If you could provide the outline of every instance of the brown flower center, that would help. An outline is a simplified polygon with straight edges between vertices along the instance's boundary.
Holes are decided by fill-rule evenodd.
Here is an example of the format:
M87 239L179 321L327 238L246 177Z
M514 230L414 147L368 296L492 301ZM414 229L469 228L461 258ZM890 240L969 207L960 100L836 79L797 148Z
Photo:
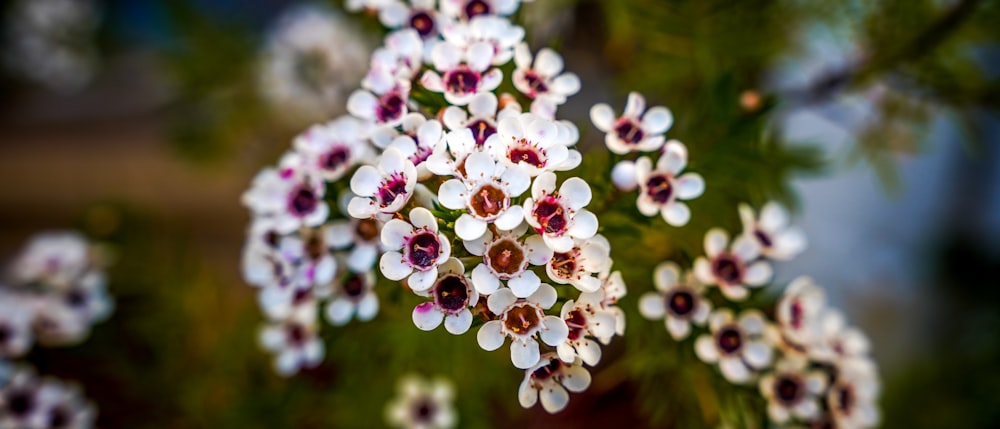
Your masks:
M505 192L494 184L485 184L476 191L473 194L469 204L473 214L481 218L493 218L509 206L510 201Z
M522 335L529 332L538 326L542 318L540 310L533 305L522 301L506 312L502 317L502 321L508 330L513 333Z
M486 264L497 274L502 278L508 278L521 271L526 263L526 259L524 250L518 242L512 238L503 238L493 243L486 252Z

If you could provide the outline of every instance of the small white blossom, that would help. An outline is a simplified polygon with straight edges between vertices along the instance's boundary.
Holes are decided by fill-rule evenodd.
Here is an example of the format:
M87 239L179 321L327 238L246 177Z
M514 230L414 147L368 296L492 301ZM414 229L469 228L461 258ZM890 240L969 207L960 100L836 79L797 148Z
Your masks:
M382 255L379 266L386 278L397 281L409 277L408 282L410 288L416 291L428 290L438 277L438 266L447 261L451 254L451 248L449 238L438 230L438 221L426 208L418 207L410 211L408 222L396 218L386 223L381 232L381 240L387 251Z
M349 113L362 120L373 122L378 125L391 127L399 124L408 112L407 100L409 96L410 88L408 81L397 80L395 76L385 70L373 69L373 73L382 73L381 77L370 74L365 81L368 89L359 89L354 91L347 100L347 109Z
M56 428L85 429L93 427L96 411L91 403L84 398L76 385L52 378L39 378L30 369L23 367L10 367L8 377L3 377L3 362L0 362L0 427L16 429Z
M702 325L707 321L711 308L711 303L703 296L704 288L690 273L682 278L679 266L672 262L664 262L657 266L654 273L654 281L657 291L644 294L640 299L639 308L641 315L650 320L663 318L667 330L674 339L679 341L687 337L690 333L692 324Z
M370 270L374 265L382 251L380 234L383 223L376 218L356 219L333 221L327 231L326 238L331 247L338 249L350 248L346 260L347 267L354 272L364 272Z
M485 42L491 45L493 49L492 65L499 66L508 63L514 55L514 46L524 39L524 29L511 23L508 19L494 16L477 16L468 21L450 22L442 28L442 35L445 40L453 45L465 48L480 42Z
M394 29L404 27L412 28L424 39L435 39L440 30L442 20L436 7L435 0L385 0L379 9L379 18L383 25Z
M457 18L470 19L481 16L488 15L507 16L513 14L520 7L521 0L441 0L440 8L443 13L449 16Z
M704 246L707 257L700 257L695 261L694 272L700 282L710 285L717 285L722 293L730 300L739 301L746 299L749 293L746 287L760 287L772 279L773 271L768 262L756 259L759 255L759 247L752 238L745 236L740 236L735 239L730 248L728 235L723 229L713 228L705 235Z
M512 203L512 199L524 193L532 182L527 173L518 167L495 162L488 154L481 152L472 152L465 160L465 180L451 179L441 185L438 192L438 198L442 206L454 210L467 210L455 222L455 232L460 239L473 240L483 236L489 223L502 230L512 230L521 224L524 218L524 212L520 205Z
M427 179L431 174L425 162L439 144L443 139L443 133L442 124L438 121L433 119L431 120L424 120L412 135L406 134L401 135L395 138L388 147L398 149L416 168L418 179Z
M477 304L479 296L475 289L471 286L470 281L464 274L464 267L458 259L452 257L439 269L439 276L432 287L425 292L416 292L420 295L431 297L433 300L417 305L414 309L412 315L413 322L419 329L427 331L434 329L443 322L447 331L456 335L460 335L466 332L470 328L473 316L469 308Z
M295 138L294 145L297 151L303 155L306 167L320 177L329 182L333 182L340 179L356 165L370 163L375 155L372 148L366 139L369 132L364 123L353 117L343 116L325 124L314 125Z
M512 76L512 81L516 89L532 100L531 111L546 117L553 117L556 107L566 102L567 98L577 93L580 89L580 79L573 73L563 71L564 63L562 57L552 49L546 48L541 49L533 60L528 44L522 43L515 48L514 57L516 68Z
M416 167L398 149L390 148L384 151L376 167L366 165L360 166L351 179L350 186L353 193L357 195L349 202L348 211L352 217L361 219L373 217L378 214L394 214L408 202L414 191L417 180L417 174Z
M529 265L544 265L552 257L552 253L539 235L532 235L521 239L527 229L524 225L509 232L503 232L497 235L487 230L482 236L475 240L465 241L464 246L471 254L483 257L483 262L475 267L472 272L472 281L477 291L485 295L492 294L502 286L502 281L506 281L511 293L517 297L526 297L536 292L541 284L540 278L532 271L528 269Z
M411 80L422 67L424 52L424 43L417 31L413 29L405 29L391 32L384 40L384 45L376 49L372 54L368 73L362 81L362 86L366 88L377 88L393 86L395 82Z
M274 367L277 373L283 376L289 376L297 372L302 368L311 368L317 366L323 359L325 348L324 344L319 335L319 331L316 321L316 306L304 306L285 320L269 323L260 330L259 340L262 347L275 355Z
M581 293L577 301L569 300L562 307L561 316L569 329L566 341L557 346L558 357L566 363L573 363L577 357L590 366L596 365L599 361L602 354L600 345L590 338L594 338L602 344L608 344L615 333L615 314L602 308L603 290L589 293Z
M386 420L391 427L409 429L448 429L457 426L458 416L453 406L454 394L454 387L450 382L442 378L431 380L426 380L414 375L408 375L400 378L397 389L397 396L387 404L385 412Z
M478 42L463 48L447 42L436 44L432 51L431 58L436 72L431 70L426 71L419 82L430 91L443 93L445 98L450 104L460 106L467 105L476 94L495 90L503 80L503 73L497 68L491 68L494 51L492 45L487 42Z
M774 371L761 377L759 384L759 390L768 402L768 414L773 423L784 424L793 418L808 421L820 416L821 411L820 402L826 388L828 375L821 370L808 370L808 360L784 358L776 362Z
M553 414L563 410L569 402L569 395L567 390L574 392L583 392L589 387L591 380L590 374L581 364L579 359L570 364L563 362L553 354L549 353L541 357L536 364L526 369L524 379L520 385L518 394L519 402L523 408L532 408L541 399L542 406L548 413Z
M63 290L68 289L90 270L93 265L90 246L82 235L68 231L43 232L32 237L28 243L18 254L10 264L9 272L11 282L15 284L32 284L48 290Z
M494 157L507 164L521 166L533 177L548 171L556 171L558 167L570 160L570 151L567 147L569 140L566 136L570 133L560 123L532 113L523 113L518 115L511 115L500 120L497 131L500 137L492 148Z
M379 302L374 290L375 282L375 277L373 272L367 270L359 273L349 271L335 282L331 298L325 310L327 318L334 326L341 326L350 321L352 317L363 322L371 320L376 316L379 310Z
M683 202L699 197L704 192L705 184L703 178L697 173L680 174L687 164L687 150L680 142L671 141L665 147L654 168L649 157L640 157L635 164L636 183L640 186L637 201L637 207L644 216L653 216L659 213L668 224L674 226L685 226L691 218L690 208Z
M600 290L602 282L595 275L606 270L611 265L610 252L610 244L604 236L596 235L588 239L576 239L572 248L565 252L555 252L550 260L546 265L546 272L552 281L559 284L571 284L582 292L594 292Z
M590 112L591 120L598 129L606 133L605 143L609 150L617 154L622 155L635 151L647 152L659 150L663 144L665 139L663 135L673 123L673 117L669 109L661 106L657 106L646 110L644 97L637 93L633 92L628 95L626 107L622 116L616 118L614 112L610 106L604 103L593 106Z
M603 293L603 299L601 303L603 309L611 313L615 318L615 333L619 336L623 336L625 331L626 321L624 311L616 305L619 300L627 294L627 288L620 271L610 272L610 265L607 271L603 272L599 277L602 282L601 289Z
M786 355L794 354L801 355L813 351L823 339L823 317L827 309L825 292L821 287L815 284L811 278L802 276L793 280L786 289L776 305L775 315L776 323L775 337L772 342L780 346Z
M766 327L763 314L756 310L744 310L737 320L730 309L718 309L709 316L710 333L698 337L695 344L695 352L701 360L707 363L718 364L719 368L726 379L734 383L747 383L755 377L757 371L764 369L771 363L773 352L771 347L764 337Z
M267 168L258 173L253 180L251 188L242 195L243 204L248 207L258 220L266 223L277 232L283 234L290 233L302 227L314 227L322 224L329 214L329 207L323 199L325 188L321 180L306 173L302 165L302 159L298 154L288 153L283 159L278 169Z
M836 428L855 429L872 428L878 426L881 418L877 403L880 388L877 378L872 374L841 369L827 392L827 404L832 420Z
M477 339L481 348L488 351L496 350L503 345L506 337L511 337L511 360L516 368L527 369L539 362L540 357L539 344L535 338L537 334L545 344L555 347L568 338L568 329L566 323L560 317L545 315L544 311L552 307L557 300L557 293L553 287L543 283L532 295L526 298L518 298L508 289L501 289L490 295L487 302L489 310L498 316L498 319L486 322L477 333Z
M806 239L804 233L798 228L789 226L788 214L783 207L774 202L769 202L761 208L759 220L755 215L752 208L744 203L739 206L740 217L743 224L744 233L756 239L761 249L761 253L766 257L777 260L790 260L802 252L806 246Z
M540 234L551 249L556 252L567 252L573 248L574 239L585 239L595 236L598 226L598 220L594 214L584 208L590 203L592 196L589 185L580 178L569 178L556 190L556 175L550 172L539 175L533 183L531 197L524 202L525 221Z

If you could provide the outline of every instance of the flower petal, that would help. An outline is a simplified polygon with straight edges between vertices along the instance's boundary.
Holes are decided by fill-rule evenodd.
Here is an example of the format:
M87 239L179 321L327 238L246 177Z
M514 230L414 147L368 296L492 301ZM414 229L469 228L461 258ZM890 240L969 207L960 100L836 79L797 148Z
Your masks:
M450 315L445 318L445 327L448 332L455 335L460 335L466 333L471 326L472 320L473 320L471 312L467 309L463 309L462 311L456 314Z
M510 348L511 356L511 360L515 367L521 369L525 369L529 368L537 363L540 357L539 346L537 342L533 339L528 339L525 341L512 341Z
M483 350L490 351L494 351L503 345L505 337L501 332L501 322L497 320L493 320L485 323L477 333L477 342Z

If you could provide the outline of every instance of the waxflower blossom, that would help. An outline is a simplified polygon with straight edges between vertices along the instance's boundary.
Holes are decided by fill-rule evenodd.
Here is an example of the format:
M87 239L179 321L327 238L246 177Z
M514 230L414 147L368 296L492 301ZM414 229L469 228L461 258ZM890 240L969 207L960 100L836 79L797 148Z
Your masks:
M588 239L575 239L573 248L565 252L555 252L552 257L546 265L546 273L553 282L560 284L571 284L582 292L595 292L601 288L601 280L595 275L604 271L611 264L610 253L610 245L606 238L600 235L596 235Z
M573 363L577 357L590 366L596 365L600 360L602 354L600 345L589 337L594 338L602 344L608 344L615 333L615 315L611 312L604 309L601 304L604 297L603 291L582 293L577 301L569 300L562 307L561 316L568 328L567 340L557 346L557 352L560 359L567 363Z
M485 147L488 139L496 135L497 128L498 102L497 96L490 91L474 95L466 107L469 111L457 106L448 106L442 115L442 123L450 130L455 131L467 128L471 131L475 147L480 148Z
M423 291L429 288L438 277L438 266L446 262L451 254L450 242L447 236L439 232L437 219L426 209L419 207L410 211L409 223L395 218L386 223L381 232L382 243L388 251L382 255L379 266L383 275L392 280L401 280L408 277L408 286L415 291Z
M476 94L496 89L503 80L503 73L497 68L491 68L494 53L492 44L485 42L477 42L464 49L448 42L436 44L432 51L431 58L436 72L432 70L425 72L420 81L425 88L434 92L443 93L445 98L450 104L462 106L467 105Z
M38 377L30 368L21 366L11 366L4 368L7 364L0 360L0 428L91 428L97 415L94 406L85 399L76 385L48 377Z
M802 276L795 279L791 282L783 293L776 306L775 316L777 328L777 337L775 343L786 347L786 354L795 353L805 353L816 347L823 339L823 327L822 322L826 309L826 299L824 290L815 284L811 278Z
M851 428L872 428L878 426L881 417L876 402L880 387L878 381L871 374L847 370L841 370L827 392L826 402L833 422L836 427Z
M326 308L327 319L335 326L341 326L345 324L353 317L362 322L372 320L377 314L379 310L379 302L374 290L375 282L374 273L368 270L360 272L349 271L335 282L330 300Z
M439 13L435 5L435 0L410 0L406 1L396 0L385 0L380 8L379 13L379 19L386 27L393 28L408 27L413 29L424 39L429 39L437 36L440 30L440 20Z
M369 72L362 81L362 86L368 88L384 87L390 82L411 80L420 69L423 62L424 50L424 43L417 31L413 29L405 29L392 32L384 38L384 46L378 48L372 53Z
M438 197L441 205L454 210L463 209L467 210L456 220L455 232L462 240L474 240L485 233L488 224L493 224L501 230L511 230L520 225L524 218L522 207L512 203L512 199L519 196L526 191L531 181L527 173L517 167L509 167L501 163L497 163L486 153L474 152L467 157L464 165L466 174L464 180L452 179L445 182L439 188Z
M541 399L542 406L545 411L551 414L557 413L565 408L569 401L569 395L567 391L578 392L585 391L590 385L591 377L588 371L582 367L579 359L567 365L552 353L542 356L536 364L526 369L524 379L519 388L518 396L520 405L525 408L531 408Z
M552 307L557 298L557 293L553 287L543 283L532 295L526 298L518 298L508 289L501 289L490 295L487 301L489 310L498 316L497 320L487 321L477 333L478 344L485 350L492 351L502 346L506 337L511 337L511 360L515 367L526 370L540 361L539 343L535 338L537 334L545 344L556 347L568 337L568 329L564 320L558 316L545 315L544 311Z
M522 238L527 229L524 225L514 230L495 235L488 230L478 239L463 242L466 250L473 255L483 257L483 262L475 267L472 272L472 281L478 293L486 295L494 293L502 286L502 282L506 281L510 291L514 296L522 298L534 294L542 283L538 275L528 269L529 265L544 265L551 259L552 253L538 234Z
M397 80L389 71L373 70L377 75L369 74L365 81L368 85L367 89L359 89L354 91L347 100L347 109L349 113L360 119L373 122L380 126L394 126L400 123L403 117L408 113L407 100L409 96L410 88L408 81Z
M810 355L814 360L835 364L842 368L850 367L860 372L872 373L876 371L874 363L869 356L870 342L868 338L860 329L848 325L844 314L837 309L827 308L820 317L821 333L818 342L808 349Z
M409 200L414 191L417 179L417 171L413 163L404 156L402 152L394 148L384 150L377 167L366 165L359 167L350 181L351 190L356 196L349 202L348 211L352 217L361 219L373 217L378 214L393 214L403 207Z
M313 227L321 225L329 215L329 207L323 199L325 189L321 180L305 173L300 164L301 159L297 154L287 153L279 169L268 168L263 170L254 178L251 189L243 194L242 201L254 214L258 220L265 221L277 232L284 234L290 233L301 227Z
M788 212L775 202L769 202L762 207L759 219L755 216L752 208L744 203L739 206L740 217L743 224L744 233L756 239L764 256L776 260L790 260L802 252L806 246L806 239L804 234L800 229L789 226Z
M715 228L707 233L704 242L704 246L707 257L699 257L695 262L694 271L698 280L705 284L712 284L717 285L722 293L729 299L735 301L745 300L749 293L747 287L758 287L762 286L771 279L773 273L771 267L766 261L756 260L759 255L759 247L752 238L745 236L736 237L730 248L728 235L723 229Z
M568 252L574 247L574 239L588 239L596 234L598 223L596 216L584 208L590 203L592 196L589 185L580 178L569 178L556 190L556 175L550 172L539 175L533 183L531 197L524 201L525 221L542 236L546 244L555 252Z
M704 192L705 184L703 178L696 173L681 174L687 163L687 150L680 142L672 141L665 146L661 155L654 167L648 157L639 158L634 164L636 181L639 188L637 207L643 215L653 216L659 213L668 224L674 226L685 226L691 218L690 210L684 201L699 197Z
M391 427L409 429L447 429L455 427L458 421L457 413L453 406L454 396L454 385L445 378L425 379L412 374L400 378L397 387L397 396L387 404L385 411L386 421Z
M759 384L760 393L768 400L768 414L771 420L779 424L783 424L794 418L801 420L808 421L818 417L821 411L820 402L827 385L827 374L819 370L811 370L807 368L808 361L803 359L785 359L777 361L774 371L761 377Z
M590 114L593 124L600 130L606 132L605 143L609 150L617 154L622 155L635 151L646 152L659 150L663 145L665 139L663 135L673 123L673 116L669 109L658 105L647 110L644 97L635 92L629 94L624 112L621 116L616 118L614 112L608 104L598 104L592 107Z
M505 16L513 14L519 7L522 0L441 0L441 8L442 12L451 17L467 19L472 19L479 16L490 15Z
M766 325L763 315L757 310L744 310L737 320L730 309L720 309L712 313L709 318L710 333L698 337L695 344L696 355L704 362L717 364L724 377L732 383L746 383L752 380L757 372L767 367L771 362L773 354L771 347L764 338Z
M495 157L506 164L523 167L533 178L547 171L554 171L570 159L570 152L567 147L568 141L559 138L560 132L559 123L533 113L524 113L503 118L499 122L497 132L500 136L492 150Z
M620 271L610 272L610 265L606 271L601 273L598 277L602 281L601 288L603 294L603 298L601 302L602 309L612 314L615 318L615 333L619 336L623 336L625 331L626 321L624 311L616 305L619 300L627 294L627 288Z
M425 162L443 138L443 131L441 123L436 120L424 120L412 135L404 134L397 137L392 141L389 147L398 149L411 163L415 165L418 179L425 179L431 174Z
M534 59L527 44L522 42L515 48L514 58L517 69L513 72L512 80L516 89L532 100L531 111L549 117L554 116L556 107L566 102L567 98L577 93L580 88L580 79L573 73L568 72L563 73L564 62L561 56L553 50L548 48L542 48Z
M690 273L683 277L679 267L674 262L664 262L657 266L654 273L654 281L657 291L644 294L640 299L639 308L641 315L650 320L663 318L667 330L675 340L682 340L690 334L692 324L702 325L707 321L711 308L711 303L703 296L704 288Z
M494 16L477 16L468 21L451 22L443 26L442 33L444 40L456 46L464 48L480 42L486 42L493 48L492 65L499 66L507 64L514 55L514 46L524 39L524 29L511 23L508 19Z
M354 272L363 272L372 268L382 252L380 234L383 223L375 218L342 220L331 222L326 234L326 239L330 246L336 249L344 249L351 247L346 259L346 266Z
M464 276L465 268L457 258L451 258L439 269L439 277L431 288L417 295L426 295L433 300L417 305L414 309L412 315L413 322L419 329L427 331L434 329L443 322L447 331L458 336L468 331L472 322L472 314L469 308L475 306L479 299L477 291L472 287L468 278Z
M5 19L1 27L5 30L0 38L4 43L1 50L4 66L24 80L34 81L50 90L66 94L82 90L93 80L99 69L99 62L97 50L97 37L101 16L99 3L91 0L19 0L5 3Z
M344 116L325 124L314 125L295 138L294 145L297 151L303 155L307 168L313 171L316 175L329 182L337 181L357 165L370 162L374 157L374 152L369 144L365 139L368 133L365 124L353 117Z
M325 348L324 344L319 337L315 319L315 307L311 308L304 308L302 312L283 321L270 323L261 330L259 340L262 347L275 354L274 367L278 374L285 376L289 376L297 372L302 368L312 368L319 364L324 356Z

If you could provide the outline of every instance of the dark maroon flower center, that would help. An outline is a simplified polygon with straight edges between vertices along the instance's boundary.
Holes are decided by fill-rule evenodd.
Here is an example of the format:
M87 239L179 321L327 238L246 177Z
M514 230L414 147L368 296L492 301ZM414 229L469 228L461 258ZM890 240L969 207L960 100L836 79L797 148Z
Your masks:
M335 171L344 166L348 162L350 155L348 148L343 146L336 146L320 157L320 167L329 171Z
M479 119L469 124L468 127L471 130L476 143L476 146L481 148L485 143L488 138L496 133L496 128L485 120Z
M293 294L292 301L294 305L298 305L304 303L312 297L312 288L303 288L301 289L296 289Z
M383 182L380 187L377 194L380 203L382 207L386 207L392 204L397 198L397 197L406 193L406 178L400 173L396 173Z
M520 145L511 148L508 152L508 159L515 164L520 163L525 163L540 169L546 165L545 155L541 151L523 140L522 140Z
M733 255L726 253L718 255L713 261L712 266L713 274L718 280L727 285L735 285L740 283L743 277L743 269L742 262Z
M86 294L82 291L78 289L73 289L67 293L66 297L66 301L71 307L78 308L83 307L87 302L87 298Z
M761 244L764 248L769 248L773 245L773 241L769 235L763 231L759 229L755 229L753 233L755 237Z
M362 296L365 288L365 280L363 276L352 272L343 282L342 287L344 292L348 297L356 299Z
M71 420L71 416L70 411L65 408L60 406L61 407L56 407L51 410L49 416L49 428L54 429L63 428L68 426Z
M530 89L529 97L533 98L540 94L544 94L549 91L544 79L539 76L534 70L530 70L525 73L524 78Z
M644 133L638 124L634 121L628 118L620 118L615 124L613 129L619 139L628 144L635 145L639 144L644 139Z
M301 325L297 323L293 323L287 326L287 330L288 340L292 345L301 345L305 343L307 335L306 329Z
M6 411L16 418L23 418L30 414L35 407L35 396L32 391L26 390L14 390L7 394L6 401Z
M439 307L450 312L457 312L463 309L467 306L469 298L468 287L464 276L453 274L448 274L439 280L435 289L435 299Z
M716 338L719 349L726 354L732 354L739 351L743 345L743 340L742 335L739 329L732 327L725 327L716 334Z
M427 11L419 11L410 16L410 26L417 31L422 38L427 38L435 33L435 23L433 18Z
M524 250L520 244L511 238L504 238L492 244L486 253L485 261L490 268L502 278L507 278L521 271L526 260Z
M312 188L304 184L298 187L290 194L289 203L289 208L292 214L301 217L303 217L313 212L318 207L319 201L318 196Z
M479 217L484 218L492 218L498 215L509 206L510 202L505 192L494 184L486 184L474 192L470 201L470 207L473 213Z
M425 270L435 265L440 252L441 243L436 233L428 230L423 230L410 238L407 247L407 259L411 265L420 270Z
M684 290L677 290L667 296L667 306L674 315L682 317L690 315L693 311L695 307L695 300L694 296L691 292Z
M801 329L804 321L804 311L801 302L797 299L791 303L790 308L790 323L793 329Z
M538 202L534 208L532 213L540 225L540 233L557 234L561 234L567 228L567 219L563 208L556 198L549 196Z
M774 388L775 397L785 404L792 404L798 402L798 401L802 395L802 388L800 380L794 377L787 375L782 375L775 381Z
M465 7L465 11L466 17L470 19L476 16L489 14L491 10L490 6L487 2L480 0L472 0L467 3Z
M834 407L843 413L849 415L853 409L855 404L855 397L852 387L845 385L839 385L835 387L834 396Z
M522 302L509 310L502 316L502 321L509 331L516 334L523 334L529 331L538 325L541 319L539 310L526 302Z
M382 96L379 101L376 114L378 121L383 123L393 121L399 118L403 113L405 106L405 99L396 91L392 91Z
M578 310L573 310L568 313L565 322L569 329L568 339L575 340L583 336L587 322L586 318L582 312Z
M464 65L462 65L457 68L448 72L444 78L444 82L448 92L459 94L465 94L474 93L478 87L481 78L479 73Z
M665 175L653 175L647 180L646 187L646 193L652 200L662 205L669 202L673 194L673 188L671 178Z
M372 219L364 219L358 221L355 229L358 236L366 241L371 241L379 236L379 229L376 221Z
M413 412L414 421L428 425L433 422L436 408L434 402L424 399L419 401L414 405Z
M553 257L551 261L551 265L557 276L566 279L571 278L576 271L577 265L575 257L576 256L575 252L567 252L565 253L554 253Z
M554 376L560 369L562 365L561 361L557 359L551 359L548 364L537 369L532 373L532 377L537 380L545 380L550 378Z
M0 325L0 346L1 346L13 337L13 330L9 327L5 325Z

